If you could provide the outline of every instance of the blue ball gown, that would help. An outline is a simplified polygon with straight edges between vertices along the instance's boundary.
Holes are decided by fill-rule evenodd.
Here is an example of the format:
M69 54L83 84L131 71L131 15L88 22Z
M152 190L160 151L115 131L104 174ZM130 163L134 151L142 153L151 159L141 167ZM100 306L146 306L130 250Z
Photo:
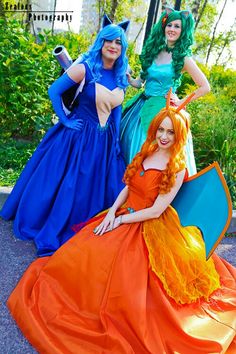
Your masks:
M86 71L84 88L80 95L79 104L71 114L71 119L78 118L83 119L83 129L79 131L68 128L59 122L49 130L28 162L1 211L0 215L7 220L14 219L14 230L16 237L25 240L35 240L38 256L50 255L74 234L71 228L75 223L84 222L99 212L111 206L124 185L122 179L126 167L120 151L119 140L119 130L121 114L121 104L124 98L124 91L117 86L113 70L103 69L101 78L96 83L92 81L93 77L88 65L84 63Z
M148 128L152 120L166 104L165 96L171 87L174 94L178 86L174 86L173 75L174 73L172 63L162 64L156 64L155 60L148 69L148 76L145 85L145 90L129 100L124 108L121 124L121 133L120 138L125 160L127 164L131 162L136 153L140 151L142 145L146 139ZM193 150L193 146L191 133L189 133L187 146L186 147L187 167L190 176L196 173L196 167Z

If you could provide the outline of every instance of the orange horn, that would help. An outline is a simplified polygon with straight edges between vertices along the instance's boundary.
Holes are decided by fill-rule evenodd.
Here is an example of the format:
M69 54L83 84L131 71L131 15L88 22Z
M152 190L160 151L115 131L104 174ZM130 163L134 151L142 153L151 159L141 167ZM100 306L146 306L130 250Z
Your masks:
M177 107L176 112L177 113L186 106L195 94L195 92L194 92L192 93L191 93L181 105Z
M166 109L168 110L170 106L170 99L172 91L172 89L171 87L169 91L168 91L166 103Z

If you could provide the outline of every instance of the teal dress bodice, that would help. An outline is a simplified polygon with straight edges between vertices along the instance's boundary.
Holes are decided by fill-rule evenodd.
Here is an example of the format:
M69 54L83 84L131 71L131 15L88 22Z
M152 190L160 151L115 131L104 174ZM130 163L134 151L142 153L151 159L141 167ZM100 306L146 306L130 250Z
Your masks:
M175 85L173 77L174 75L173 67L171 62L166 64L156 64L154 60L151 66L147 69L148 75L145 84L145 96L147 97L146 101L140 111L141 124L143 129L146 135L149 126L152 120L159 111L164 107L166 103L166 99L165 97L171 87L174 94L178 86Z
M146 80L145 87L145 92L146 96L160 96L165 97L165 96L168 92L171 87L174 94L177 88L177 86L175 86L173 78L174 74L172 63L164 64L156 64L155 61L154 61L147 71L148 72L148 76Z

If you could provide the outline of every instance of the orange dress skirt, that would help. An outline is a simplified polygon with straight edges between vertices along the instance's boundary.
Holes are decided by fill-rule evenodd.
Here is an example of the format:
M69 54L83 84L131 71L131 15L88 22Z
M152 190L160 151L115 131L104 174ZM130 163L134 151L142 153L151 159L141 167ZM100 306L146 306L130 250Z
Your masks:
M183 354L236 353L236 269L215 255L209 261L205 261L204 245L199 230L194 227L181 227L177 213L172 207L168 207L161 217L141 223L123 224L114 230L101 236L95 236L93 230L103 219L104 213L91 221L52 256L38 259L30 265L8 300L8 305L13 317L24 334L39 353L47 354ZM152 204L158 193L158 183L161 173L156 170L147 170L144 174L138 173L133 179L126 205L119 210L118 214L140 209Z

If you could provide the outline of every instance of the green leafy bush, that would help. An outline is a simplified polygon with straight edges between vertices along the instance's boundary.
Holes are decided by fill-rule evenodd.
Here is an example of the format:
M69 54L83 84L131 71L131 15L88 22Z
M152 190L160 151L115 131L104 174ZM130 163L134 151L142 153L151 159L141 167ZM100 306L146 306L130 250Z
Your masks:
M0 139L0 185L5 186L12 186L14 185L22 170L28 160L31 156L37 145L37 141L21 140L17 140L10 138Z
M69 32L52 36L49 31L38 35L36 44L36 39L33 35L22 28L18 20L9 20L6 27L3 24L3 20L0 20L0 40L2 44L0 55L0 67L1 71L0 80L1 89L0 94L0 120L2 135L6 137L27 137L42 136L52 123L53 113L52 107L48 97L47 89L50 85L60 73L60 68L57 62L53 56L52 51L57 44L64 44L73 58L78 57L78 53L87 49L90 41L90 36L81 34L77 35Z

